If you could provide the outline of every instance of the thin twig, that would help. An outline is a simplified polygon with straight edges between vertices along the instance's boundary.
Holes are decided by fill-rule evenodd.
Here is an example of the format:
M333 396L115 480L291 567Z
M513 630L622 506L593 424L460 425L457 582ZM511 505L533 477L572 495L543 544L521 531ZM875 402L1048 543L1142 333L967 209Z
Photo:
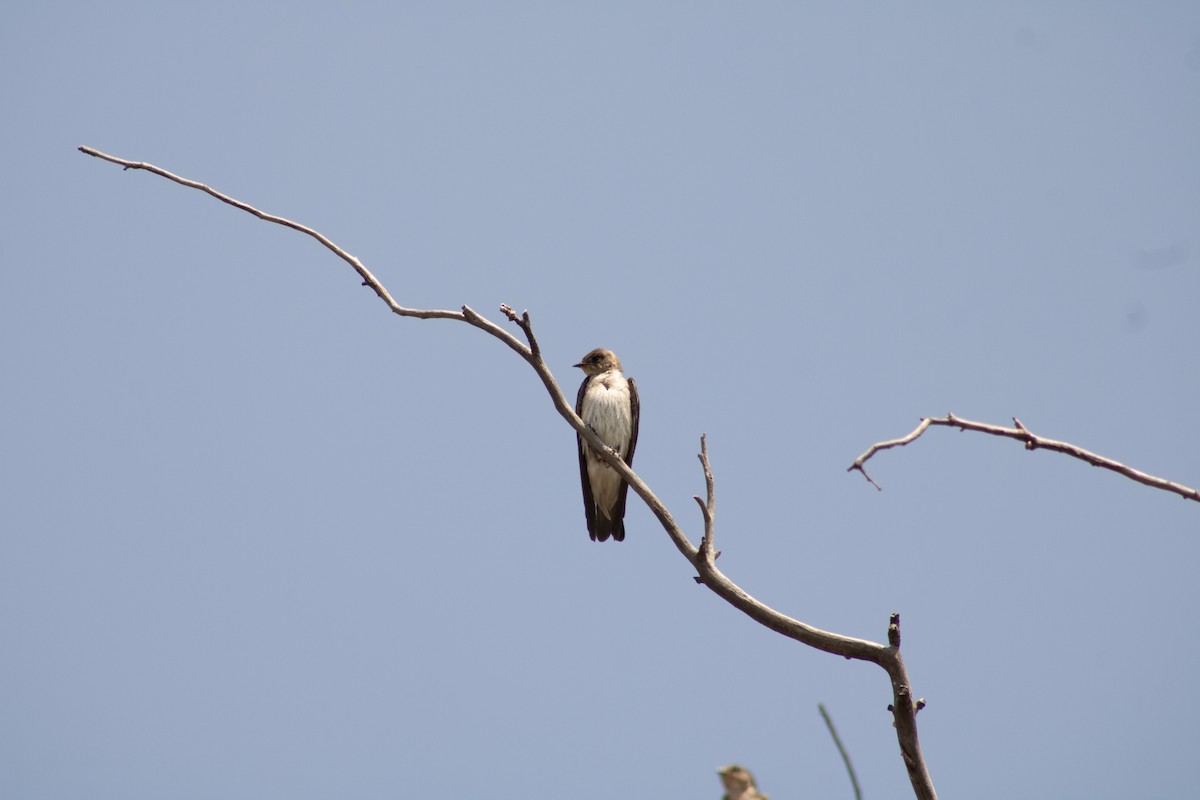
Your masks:
M1075 445L1038 436L1029 431L1017 418L1013 417L1014 427L1010 428L967 420L948 414L942 418L923 418L915 430L902 438L876 443L861 455L848 467L847 471L859 470L876 489L881 488L867 473L864 467L866 461L882 450L907 445L919 437L931 426L946 426L1014 439L1023 443L1026 450L1042 449L1062 453L1101 468L1107 469L1135 481L1154 488L1174 493L1188 500L1200 502L1200 491L1138 470L1111 459L1096 454Z
M403 316L457 320L471 324L505 343L536 371L558 412L633 489L655 515L673 543L698 572L697 580L755 621L791 639L831 654L876 663L888 673L893 689L893 707L899 745L916 796L922 800L936 800L936 794L919 748L907 674L898 647L823 631L782 614L756 600L729 579L715 566L716 553L705 557L689 540L663 503L617 453L607 446L576 414L541 356L527 311L518 317L509 305L501 306L501 312L524 332L528 346L465 305L460 312L410 309L398 305L378 280L359 261L312 228L261 211L201 184L175 175L150 164L120 159L87 147L78 148L84 153L132 169L144 170L200 191L265 220L289 227L313 237L352 266L393 312ZM700 503L706 518L706 535L711 547L714 507L714 492L705 439L701 441L701 462L705 467L708 503Z
M709 460L706 439L706 434L701 434L701 451L698 456L704 473L706 486L706 500L702 500L698 495L693 498L700 507L704 523L704 532L698 554L698 558L708 561L713 561L719 556L719 552L714 552L715 518L715 483Z
M864 468L865 461L872 457L878 451L908 444L924 433L930 423L930 419L924 418L915 430L906 436L901 438L882 442L874 444L849 467L848 471L856 469L861 472L868 482L878 490L882 492L882 487L871 478Z
M849 775L856 800L861 800L862 794L860 786L853 766L850 757L839 736L830 716L825 708L823 704L818 704L818 709L843 760Z
M525 335L532 353L537 358L541 358L541 351L533 331L529 313L525 310L519 317L514 310L506 304L501 304L500 309L510 321L518 325Z

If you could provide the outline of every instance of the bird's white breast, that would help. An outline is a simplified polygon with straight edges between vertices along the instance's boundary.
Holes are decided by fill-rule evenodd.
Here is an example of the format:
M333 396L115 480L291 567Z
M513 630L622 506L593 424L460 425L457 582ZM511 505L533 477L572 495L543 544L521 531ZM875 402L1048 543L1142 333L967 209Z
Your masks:
M594 377L589 383L582 402L582 418L596 433L601 439L623 457L627 455L632 433L632 415L631 400L628 382L619 371L611 371ZM611 519L613 510L617 502L622 481L619 475L581 440L581 446L587 458L587 471L595 504L604 516Z
M596 376L590 381L584 396L582 406L582 418L597 434L607 444L623 456L627 454L632 431L632 415L628 382L621 373L613 371Z

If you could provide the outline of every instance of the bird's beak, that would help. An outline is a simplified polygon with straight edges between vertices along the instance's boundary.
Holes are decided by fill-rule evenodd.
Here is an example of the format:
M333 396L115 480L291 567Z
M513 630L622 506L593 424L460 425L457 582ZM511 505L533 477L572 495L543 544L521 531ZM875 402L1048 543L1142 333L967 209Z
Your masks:
M582 369L584 365L583 365L582 361L581 363L574 364L573 367L580 368Z

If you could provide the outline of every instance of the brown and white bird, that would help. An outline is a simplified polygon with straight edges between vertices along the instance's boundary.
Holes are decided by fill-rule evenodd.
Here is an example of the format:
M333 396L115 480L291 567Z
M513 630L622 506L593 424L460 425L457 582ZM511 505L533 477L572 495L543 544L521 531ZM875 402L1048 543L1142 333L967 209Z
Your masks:
M577 395L576 411L587 426L605 443L622 457L626 464L631 465L638 436L640 404L635 382L623 375L620 361L612 351L598 348L585 355L575 367L581 368L586 375ZM606 541L610 536L617 542L625 539L624 518L628 485L612 467L590 448L582 436L578 436L581 485L589 535L593 541Z
M767 800L767 796L759 793L753 775L743 767L736 765L728 765L717 771L726 793L722 800Z

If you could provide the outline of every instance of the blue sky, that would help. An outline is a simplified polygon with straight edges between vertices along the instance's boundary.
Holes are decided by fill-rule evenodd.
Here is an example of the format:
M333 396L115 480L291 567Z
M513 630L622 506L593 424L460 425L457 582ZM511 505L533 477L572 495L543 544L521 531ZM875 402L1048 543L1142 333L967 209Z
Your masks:
M871 798L907 796L882 670L808 650L756 626L703 589L643 505L631 501L623 545L590 543L581 509L573 436L529 370L499 343L462 324L393 318L347 267L314 242L145 173L127 172L75 152L80 144L163 167L320 230L363 260L405 306L529 309L548 361L570 397L582 376L570 366L594 346L614 348L640 387L643 409L636 469L698 538L699 434L707 433L717 479L721 568L758 599L821 628L881 641L890 611L900 611L927 762L942 797L1172 797L1195 792L1200 647L1194 638L1200 507L1056 455L943 429L872 464L883 493L843 470L871 442L908 433L924 414L1010 421L1194 487L1199 484L1197 344L1200 340L1200 5L1184 3L844 5L679 3L537 4L162 5L14 4L0 24L0 82L7 111L0 366L5 376L0 545L0 795L17 798L295 798L420 796L719 797L718 766L744 762L774 798L850 796L842 766L816 709L828 706Z

